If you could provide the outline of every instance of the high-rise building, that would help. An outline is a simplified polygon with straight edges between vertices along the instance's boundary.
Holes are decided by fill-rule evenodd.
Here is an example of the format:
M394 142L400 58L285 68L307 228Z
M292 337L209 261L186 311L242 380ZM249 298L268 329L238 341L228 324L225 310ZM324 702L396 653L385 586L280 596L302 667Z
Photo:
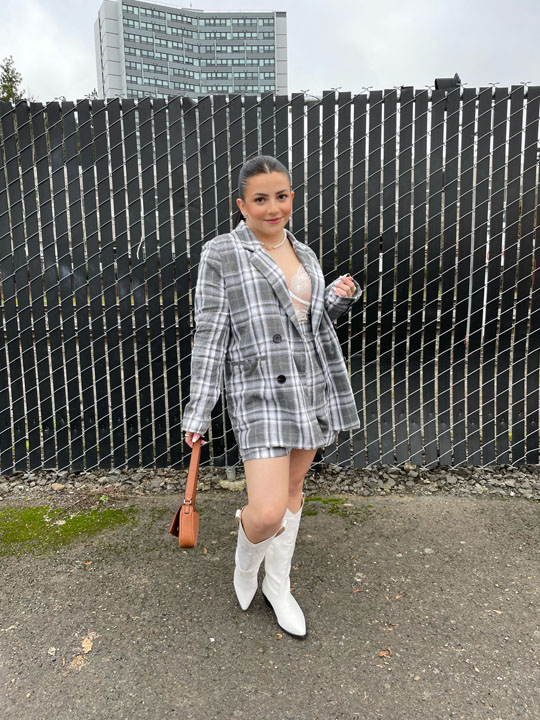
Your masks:
M146 96L163 97L170 95L186 95L192 97L209 94L261 94L269 92L287 95L287 40L286 13L274 11L206 11L151 2L103 0L95 25L95 41L99 97L104 98L119 97L138 98Z

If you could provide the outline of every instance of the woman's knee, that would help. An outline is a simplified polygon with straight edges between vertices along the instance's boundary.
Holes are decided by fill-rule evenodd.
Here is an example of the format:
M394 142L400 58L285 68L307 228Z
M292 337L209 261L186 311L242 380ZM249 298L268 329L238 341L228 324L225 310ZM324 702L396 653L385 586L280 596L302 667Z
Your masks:
M278 529L286 511L287 503L277 502L273 501L260 506L251 507L251 521L256 526L258 531L262 533L266 531L270 532L275 529Z

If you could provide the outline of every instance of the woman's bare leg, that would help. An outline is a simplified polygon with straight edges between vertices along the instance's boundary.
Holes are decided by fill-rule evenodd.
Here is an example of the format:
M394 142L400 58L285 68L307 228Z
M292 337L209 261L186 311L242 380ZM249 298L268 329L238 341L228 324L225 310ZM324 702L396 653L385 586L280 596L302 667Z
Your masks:
M305 476L311 465L318 449L292 449L290 454L289 477L289 487L288 508L292 513L296 513L300 508L302 504L302 492Z
M253 543L258 543L276 533L279 529L289 501L289 486L290 482L289 465L290 455L280 457L246 460L244 464L248 497L248 503L242 511L242 523L246 537Z

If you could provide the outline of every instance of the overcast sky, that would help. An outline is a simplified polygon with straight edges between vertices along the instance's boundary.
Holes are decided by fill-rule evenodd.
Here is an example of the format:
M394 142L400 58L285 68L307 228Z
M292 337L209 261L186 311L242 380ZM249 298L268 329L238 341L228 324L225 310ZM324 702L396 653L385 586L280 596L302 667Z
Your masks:
M274 5L272 0L193 0L192 7L200 9L249 9L286 10L288 23L289 92L309 91L312 95L336 87L356 93L369 86L379 89L402 85L413 85L419 88L432 84L435 77L452 77L456 71L470 88L497 82L504 86L524 82L540 84L540 44L537 39L540 28L540 0L354 0L282 0ZM23 76L23 86L28 94L43 102L62 95L71 101L81 98L97 87L93 26L102 0L2 0L0 59L13 54L16 67ZM166 4L187 7L191 4L170 1Z

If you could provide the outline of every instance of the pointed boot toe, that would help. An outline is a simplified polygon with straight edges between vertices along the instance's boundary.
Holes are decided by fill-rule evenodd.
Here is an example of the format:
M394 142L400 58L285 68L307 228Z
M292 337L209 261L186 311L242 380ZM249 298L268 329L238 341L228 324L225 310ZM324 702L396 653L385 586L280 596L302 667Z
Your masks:
M285 632L297 638L305 638L307 634L305 618L302 610L297 602L290 592L290 590L278 595L273 595L263 579L262 590L263 596L267 605L273 609L278 624Z

